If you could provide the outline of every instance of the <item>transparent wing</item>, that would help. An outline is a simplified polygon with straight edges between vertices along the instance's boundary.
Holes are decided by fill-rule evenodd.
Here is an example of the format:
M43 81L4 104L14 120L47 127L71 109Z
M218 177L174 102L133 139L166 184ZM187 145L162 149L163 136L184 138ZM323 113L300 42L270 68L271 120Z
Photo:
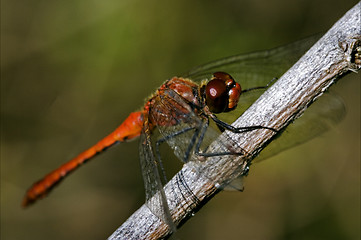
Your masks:
M346 113L345 105L339 96L331 93L325 93L314 103L309 107L301 117L288 126L281 136L271 142L260 154L255 160L257 162L264 160L277 154L283 151L308 141L315 137L319 136L323 133L331 129L343 119Z
M149 124L145 124L143 131L140 137L140 160L146 195L146 204L151 211L165 223L168 225L173 233L177 230L172 220L167 201L165 193L163 189L163 185L161 181L159 170L154 154L151 141L150 134Z
M184 74L183 76L191 79L197 81L210 78L214 72L221 71L229 73L235 80L241 84L242 89L246 89L259 86L265 86L274 78L278 78L294 64L318 39L322 35L316 35L284 46L282 46L269 50L237 55L218 60L199 66Z
M308 108L301 117L290 124L282 134L282 135L275 139L262 151L258 157L254 159L256 163L267 159L281 152L306 142L320 135L334 127L337 124L345 117L346 110L342 100L336 95L330 93L326 93ZM228 186L224 186L222 190L233 191L243 191L243 176L240 176L232 181Z

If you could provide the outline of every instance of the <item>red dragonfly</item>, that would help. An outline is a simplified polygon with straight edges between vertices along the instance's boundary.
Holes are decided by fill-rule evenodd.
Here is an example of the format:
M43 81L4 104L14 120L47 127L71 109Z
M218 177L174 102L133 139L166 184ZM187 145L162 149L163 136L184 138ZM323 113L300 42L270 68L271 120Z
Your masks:
M140 157L147 201L157 192L162 192L162 181L161 176L165 177L160 160L159 145L166 141L173 149L177 157L184 162L188 161L192 153L205 158L212 156L230 154L244 154L231 151L219 153L205 153L206 144L215 138L215 136L226 130L239 133L261 128L273 129L262 126L250 126L235 128L216 116L221 113L233 112L230 116L235 119L246 108L267 88L269 82L276 77L280 76L287 69L314 43L310 39L267 51L257 52L252 54L235 56L206 64L197 68L185 75L185 78L175 77L168 80L150 97L141 111L131 113L117 129L94 145L37 182L28 190L22 203L25 207L44 197L59 183L68 175L81 165L117 142L124 142L141 136L140 145ZM162 215L161 219L169 223L165 197L161 193L164 213L154 213L158 216ZM241 79L246 89L242 91L240 84L233 79ZM161 136L154 141L153 133L157 129ZM218 128L213 130L208 126L212 120ZM246 97L240 99L241 93ZM149 206L152 211L163 211L153 209Z

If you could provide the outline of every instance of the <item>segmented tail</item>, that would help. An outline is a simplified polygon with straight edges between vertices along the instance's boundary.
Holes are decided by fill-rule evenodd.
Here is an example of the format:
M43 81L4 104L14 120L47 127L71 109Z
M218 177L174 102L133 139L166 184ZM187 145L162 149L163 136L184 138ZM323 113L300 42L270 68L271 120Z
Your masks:
M57 169L50 173L40 180L34 184L27 192L23 200L22 205L24 207L26 207L38 200L44 197L58 184L68 175L84 163L113 145L117 142L123 142L138 137L141 133L143 125L143 111L131 113L128 117L117 129L107 136L101 140L93 146L81 153L76 157L61 166Z

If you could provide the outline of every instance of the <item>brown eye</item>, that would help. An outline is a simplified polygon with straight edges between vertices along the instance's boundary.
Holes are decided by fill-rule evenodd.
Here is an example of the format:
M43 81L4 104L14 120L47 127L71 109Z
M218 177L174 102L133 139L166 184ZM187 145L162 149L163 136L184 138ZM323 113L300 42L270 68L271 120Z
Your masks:
M213 78L222 79L223 81L232 80L234 81L230 74L223 72L216 72L214 73L213 74Z
M238 102L241 92L241 87L229 74L222 72L215 72L212 79L206 86L205 91L206 103L211 112L216 113L227 112L233 110L237 106Z
M228 103L228 99L227 88L224 81L223 81L219 79L215 79L208 82L208 83L205 90L206 98L206 103L212 113L219 113L224 111L227 107Z
M228 111L232 110L237 106L241 93L241 86L237 83L235 83L234 87L231 88L228 93L229 95L229 97L228 102L229 100L228 107Z

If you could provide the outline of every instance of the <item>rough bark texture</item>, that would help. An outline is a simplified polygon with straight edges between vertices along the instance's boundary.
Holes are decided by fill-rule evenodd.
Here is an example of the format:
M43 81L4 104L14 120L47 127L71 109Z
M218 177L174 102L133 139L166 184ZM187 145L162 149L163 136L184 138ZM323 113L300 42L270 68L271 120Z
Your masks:
M336 23L300 60L257 100L233 125L238 126L252 126L259 125L271 127L281 131L304 112L310 104L323 94L334 82L350 71L357 72L361 66L361 54L356 52L357 47L361 53L361 25L360 21L361 9L361 2L359 2ZM234 140L232 146L236 149L244 149L248 154L236 157L232 156L212 157L203 162L189 162L172 178L164 188L172 217L176 225L182 224L204 205L212 197L218 192L218 187L226 184L236 176L246 172L248 164L275 137L276 133L265 129L261 129L242 134L236 134L226 133ZM144 204L121 226L108 238L112 240L119 239L156 239L168 237L170 233L169 227L153 214ZM215 151L221 147L216 142L210 146ZM182 184L178 183L182 178Z

